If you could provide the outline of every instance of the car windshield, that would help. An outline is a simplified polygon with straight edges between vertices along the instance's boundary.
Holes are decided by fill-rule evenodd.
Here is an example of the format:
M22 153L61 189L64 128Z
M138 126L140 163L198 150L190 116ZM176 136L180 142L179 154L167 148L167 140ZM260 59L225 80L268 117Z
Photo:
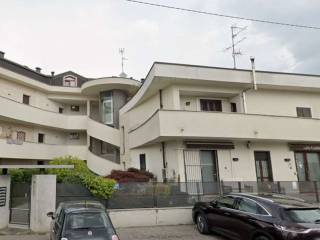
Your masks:
M286 212L286 214L291 221L297 223L320 223L320 209L287 209Z
M67 220L67 228L70 229L81 229L100 228L105 228L110 227L110 223L106 213L102 212L87 212L85 213L72 213L68 215Z

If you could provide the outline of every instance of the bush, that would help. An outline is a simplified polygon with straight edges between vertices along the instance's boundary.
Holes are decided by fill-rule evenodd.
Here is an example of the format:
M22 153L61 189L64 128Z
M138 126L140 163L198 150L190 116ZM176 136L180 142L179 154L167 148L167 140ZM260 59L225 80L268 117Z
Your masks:
M105 177L108 178L113 179L120 183L135 182L148 182L155 176L151 173L146 171L142 171L138 169L134 168L130 168L126 171L116 170L112 170L111 174Z
M39 174L39 169L11 169L10 168L9 173L11 177L12 182L17 183L30 183L32 178L32 175L37 174Z
M57 175L57 182L62 183L80 183L84 185L94 196L105 199L109 199L112 195L114 191L115 181L111 179L107 179L97 175L91 172L88 168L85 162L77 158L70 156L63 157L57 158L49 162L52 165L74 165L74 169L51 169L47 172Z

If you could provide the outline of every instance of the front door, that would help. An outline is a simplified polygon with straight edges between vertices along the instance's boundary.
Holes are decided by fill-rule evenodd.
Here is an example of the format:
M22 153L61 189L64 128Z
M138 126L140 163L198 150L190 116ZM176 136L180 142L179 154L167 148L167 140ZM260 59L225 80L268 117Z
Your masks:
M266 151L255 151L254 153L256 170L257 180L259 182L272 182L273 180L271 163L270 154L270 152Z
M186 181L188 184L190 190L193 188L201 188L196 191L205 194L211 193L211 194L215 193L219 193L218 188L219 175L218 174L218 166L216 154L216 150L185 150L184 153L185 169ZM190 187L194 185L188 183L195 183L194 187Z
M298 176L298 180L301 181L320 181L320 160L319 153L315 152L295 152L295 157L297 169Z

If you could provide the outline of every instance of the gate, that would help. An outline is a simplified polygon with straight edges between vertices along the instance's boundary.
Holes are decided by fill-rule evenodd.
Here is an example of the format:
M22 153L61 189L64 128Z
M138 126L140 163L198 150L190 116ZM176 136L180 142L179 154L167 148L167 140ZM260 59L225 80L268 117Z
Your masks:
M10 208L10 223L12 224L27 225L29 226L30 220L30 206L31 198L30 193L31 187L30 183L12 183L11 186Z
M218 172L218 166L217 162L216 151L212 150L184 150L184 156L185 178L187 186L187 192L190 194L219 194L220 185L219 181Z

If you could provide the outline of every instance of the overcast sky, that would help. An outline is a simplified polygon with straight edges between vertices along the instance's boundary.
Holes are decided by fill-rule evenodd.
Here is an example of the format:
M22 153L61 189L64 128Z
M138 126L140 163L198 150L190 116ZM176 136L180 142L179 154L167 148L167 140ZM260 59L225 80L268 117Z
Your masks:
M239 45L243 53L237 60L239 68L250 68L249 56L255 56L257 68L261 70L266 70L311 73L320 74L320 30L301 29L226 19L140 5L120 0L0 0L0 50L5 51L7 58L32 68L39 66L48 74L52 71L59 73L68 70L72 70L87 77L99 77L117 75L121 72L121 63L118 48L125 48L128 60L125 64L125 70L128 75L138 79L144 78L154 61L161 61L213 66L232 67L231 52L222 51L231 44L230 25L235 24L249 27L240 37L248 38ZM205 0L144 0L146 1L227 14L300 24L320 26L320 0L314 0Z

